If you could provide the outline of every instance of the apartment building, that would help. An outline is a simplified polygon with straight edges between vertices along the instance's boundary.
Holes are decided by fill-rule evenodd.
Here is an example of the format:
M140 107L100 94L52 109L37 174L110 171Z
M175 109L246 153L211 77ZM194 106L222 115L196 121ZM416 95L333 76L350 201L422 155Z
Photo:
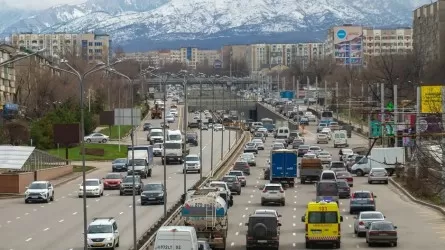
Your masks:
M380 55L387 54L403 54L411 52L413 49L413 43L412 36L413 30L410 28L384 29L363 28L363 54L366 62L367 58Z
M73 55L89 61L98 60L108 63L109 62L109 58L112 54L111 49L111 44L112 42L109 35L105 34L87 33L80 34L64 33L41 34L29 33L18 33L11 36L11 42L13 46L20 48L24 48L35 51L41 49L46 48L46 51L42 55L49 58L61 58Z
M7 103L12 103L14 98L13 98L16 92L16 76L14 66L13 64L9 64L4 66L0 67L0 107ZM16 54L16 48L5 44L0 44L0 64L9 60Z
M443 61L445 58L445 43L444 45L445 37L445 0L437 0L436 2L419 7L413 11L413 48L418 57L422 58L427 63L434 63L438 61Z
M240 62L243 61L247 62L249 47L249 45L224 45L221 53L223 65L224 68L228 68L230 63L230 58L232 61L236 61Z

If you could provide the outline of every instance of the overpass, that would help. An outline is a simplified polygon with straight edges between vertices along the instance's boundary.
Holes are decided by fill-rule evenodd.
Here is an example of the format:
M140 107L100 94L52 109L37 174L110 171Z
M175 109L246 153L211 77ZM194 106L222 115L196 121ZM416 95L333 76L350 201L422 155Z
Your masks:
M200 91L188 91L187 102L190 111L200 110L200 105L202 105L203 109L216 110L236 110L241 113L245 114L246 120L252 112L256 112L256 102L253 100L246 100L243 98L238 96L231 92L227 92L227 90L219 89L215 89L215 91L211 90L202 91L202 98L200 104Z
M208 84L210 85L214 84L231 86L229 85L238 86L239 88L246 89L251 86L258 85L258 81L252 79L246 78L241 79L237 78L229 79L231 78L221 78L215 79L211 81L207 78L198 78L192 77L194 78L187 78L187 84L190 85ZM171 77L166 80L159 78L154 78L140 79L134 80L134 84L138 85L143 84L147 86L154 87L161 86L164 82L168 84L183 84L184 79L178 78L173 78Z

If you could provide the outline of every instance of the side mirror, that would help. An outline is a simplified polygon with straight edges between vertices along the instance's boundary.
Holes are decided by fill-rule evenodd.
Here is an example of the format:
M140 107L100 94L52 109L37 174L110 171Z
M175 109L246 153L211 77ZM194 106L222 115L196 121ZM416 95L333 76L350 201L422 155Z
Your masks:
M279 216L278 214L278 217L282 217L281 213Z
M343 222L343 216L340 216L340 222Z
M301 222L305 222L305 216L302 216L301 218Z
M249 224L250 223L245 223L245 226L248 226Z
M357 216L352 217L355 219L357 219Z
M394 225L394 229L397 229L399 227L395 226Z
M277 223L277 224L280 228L282 225L281 223Z

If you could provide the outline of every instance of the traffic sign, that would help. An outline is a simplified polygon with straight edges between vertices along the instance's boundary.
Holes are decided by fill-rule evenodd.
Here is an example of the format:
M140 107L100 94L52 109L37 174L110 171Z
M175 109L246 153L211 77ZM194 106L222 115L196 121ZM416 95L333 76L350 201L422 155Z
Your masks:
M393 102L389 102L386 106L386 109L391 112L394 111L394 106Z
M290 100L293 99L294 99L294 92L292 91L281 91L280 93L280 97L282 98L286 98Z
M372 121L371 122L371 137L380 137L381 135L381 122L376 120Z
M219 69L222 68L222 61L217 59L217 60L214 61L213 66L215 69Z

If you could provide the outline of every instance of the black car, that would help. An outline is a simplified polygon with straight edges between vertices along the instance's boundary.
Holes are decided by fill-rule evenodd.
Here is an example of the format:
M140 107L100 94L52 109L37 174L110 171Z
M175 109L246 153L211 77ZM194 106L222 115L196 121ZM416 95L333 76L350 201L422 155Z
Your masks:
M165 189L163 184L161 183L149 183L145 185L144 184L143 190L141 194L141 205L149 204L154 203L160 204L164 204L165 200L165 194L164 196Z
M297 153L299 158L300 157L301 157L305 155L309 150L310 146L308 145L300 145L298 148Z
M198 146L198 135L195 131L195 133L190 133L190 132L186 134L186 143L196 146Z
M188 127L189 128L199 128L200 127L200 123L197 121L193 121L195 122L189 122Z
M127 175L123 180L121 183L120 190L120 195L122 196L128 194L132 194L133 190L133 179L134 177L136 195L137 193L139 196L142 192L144 184L143 183L139 175Z
M279 232L279 228L282 224L278 221L278 217L272 214L255 214L249 216L249 220L246 226L248 227L246 237L246 249L255 249L267 247L268 248L279 249L279 238L280 234Z
M143 131L149 131L151 129L152 125L151 123L144 123L143 126Z
M337 182L339 193L339 198L350 198L350 194L351 190L347 181L343 179L338 179Z

